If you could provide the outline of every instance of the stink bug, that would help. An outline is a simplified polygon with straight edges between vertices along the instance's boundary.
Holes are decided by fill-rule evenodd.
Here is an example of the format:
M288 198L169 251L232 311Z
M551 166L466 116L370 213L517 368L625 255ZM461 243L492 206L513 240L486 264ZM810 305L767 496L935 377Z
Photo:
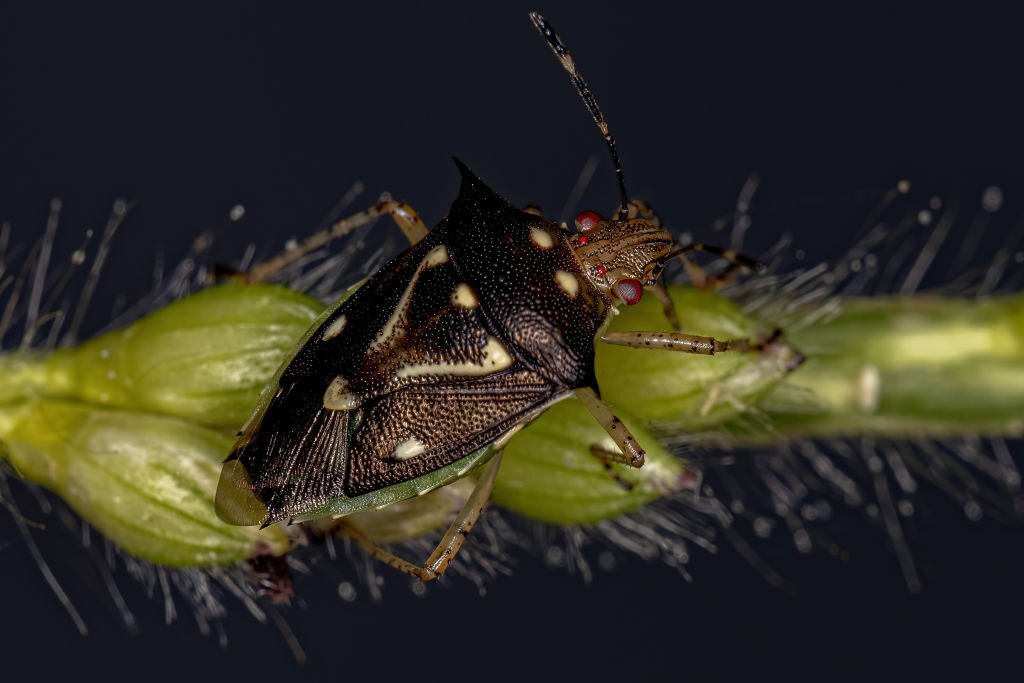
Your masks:
M657 279L671 259L679 257L699 287L715 283L684 255L704 248L743 266L753 262L732 252L693 244L679 248L646 205L628 198L614 140L596 102L560 38L540 15L532 12L531 19L572 78L612 155L621 201L611 219L586 210L576 219L576 234L534 212L513 207L456 159L463 182L447 217L430 232L409 205L389 200L343 221L301 246L249 271L250 280L261 280L314 247L386 213L398 224L413 245L321 316L265 393L224 465L216 498L217 514L228 523L251 525L343 515L409 498L451 482L487 462L477 487L425 566L417 566L376 546L350 527L346 531L378 559L427 581L443 573L487 502L499 466L501 449L511 436L552 404L575 393L612 438L618 450L590 447L602 462L643 466L644 450L600 397L594 366L596 340L643 348L660 348L704 354L759 346L743 340L728 342L674 332L631 332L600 335L619 304L637 304L647 287L667 298Z

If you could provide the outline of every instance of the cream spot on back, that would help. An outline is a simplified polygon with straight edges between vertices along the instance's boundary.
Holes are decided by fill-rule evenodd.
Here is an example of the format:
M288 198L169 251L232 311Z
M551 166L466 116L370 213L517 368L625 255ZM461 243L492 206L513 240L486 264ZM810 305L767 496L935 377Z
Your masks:
M405 330L399 325L410 303L411 299L420 275L424 270L441 265L449 261L449 255L447 249L444 245L439 245L431 250L423 260L411 279L391 315L378 336L370 346L370 349L380 349L393 339L403 335Z
M399 379L429 375L483 376L504 370L512 365L513 358L503 344L497 339L490 336L481 353L482 357L481 363L420 363L404 365L398 368L395 375Z
M556 270L554 278L558 286L563 290L565 294L571 298L575 298L579 290L579 283L577 277L572 273L562 270Z
M402 461L418 456L425 452L426 448L424 443L413 436L397 444L390 457L395 460Z
M343 331L347 323L347 319L345 315L341 315L325 330L322 336L322 341L327 341L336 337Z
M476 308L479 304L479 299L471 286L464 282L457 285L452 295L452 301L454 305L467 309L471 309Z
M550 249L554 244L554 240L551 235L546 231L535 227L531 228L530 237L532 242L542 249Z
M512 358L505 346L497 339L490 337L483 350L483 366L498 369L504 369L508 367L512 364Z
M439 245L431 250L427 255L424 261L424 267L429 268L444 264L449 261L449 256L448 251L445 245Z
M336 376L325 392L323 398L323 405L325 409L340 411L345 411L352 410L359 407L361 403L360 397L349 391L349 386L347 380L341 376Z

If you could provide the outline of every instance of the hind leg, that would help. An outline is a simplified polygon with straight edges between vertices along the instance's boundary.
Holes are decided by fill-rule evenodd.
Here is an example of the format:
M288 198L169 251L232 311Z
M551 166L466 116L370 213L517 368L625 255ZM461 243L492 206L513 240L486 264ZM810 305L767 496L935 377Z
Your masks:
M346 525L343 520L339 520L338 528L343 533L351 537L367 552L376 559L396 569L425 581L429 581L442 576L465 542L466 538L480 516L489 499L500 464L501 454L497 453L485 467L479 481L456 518L450 526L431 555L421 567L381 547L350 525Z
M382 216L390 216L399 227L411 244L417 244L427 233L426 225L416 212L406 203L393 200L386 200L378 203L369 209L339 221L329 228L310 236L294 248L285 251L265 262L255 265L244 275L244 279L251 283L264 281L274 276L304 256Z

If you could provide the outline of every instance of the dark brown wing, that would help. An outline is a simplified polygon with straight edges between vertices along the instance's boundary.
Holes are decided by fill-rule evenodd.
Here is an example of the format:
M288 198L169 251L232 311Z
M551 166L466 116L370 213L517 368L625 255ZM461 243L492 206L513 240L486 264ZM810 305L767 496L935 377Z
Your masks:
M257 415L243 432L223 467L217 491L215 506L218 516L228 523L247 526L260 524L264 525L298 514L341 495L351 415L346 412L325 410L322 406L323 392L315 382L291 382L279 388L262 413Z
M216 497L216 511L221 520L240 525L266 524L306 512L342 494L348 443L355 413L324 408L325 393L336 376L360 377L363 385L372 386L375 378L363 376L366 351L406 292L426 254L437 245L437 236L432 235L386 264L310 332L295 355L281 371L272 394L266 395L244 428L223 468Z
M237 524L265 524L303 514L334 498L369 492L444 467L489 443L568 389L535 370L488 319L478 290L463 277L445 243L446 231L442 225L416 246L388 264L320 324L280 375L276 392L248 424L225 465L217 495L217 511L223 520Z
M364 409L362 426L356 431L349 448L348 476L344 488L345 495L352 497L405 481L438 469L492 442L518 424L534 417L546 405L568 391L554 387L543 377L530 370L518 370L489 376L452 382L443 377L441 383L410 386L382 397Z

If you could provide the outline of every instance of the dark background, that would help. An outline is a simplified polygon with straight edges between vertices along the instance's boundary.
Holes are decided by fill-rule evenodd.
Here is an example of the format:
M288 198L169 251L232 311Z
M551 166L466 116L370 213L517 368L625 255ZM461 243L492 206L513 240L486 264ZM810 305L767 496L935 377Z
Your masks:
M673 225L698 231L731 209L743 180L754 170L763 177L749 247L756 254L788 230L812 260L841 254L870 207L900 178L910 178L922 195L959 196L971 212L983 187L995 184L1006 191L1005 216L1024 218L1024 108L1021 104L1021 22L1006 3L972 3L957 11L929 5L845 3L567 3L550 1L537 5L359 3L292 7L282 3L172 3L163 9L34 3L0 9L0 216L24 242L39 235L51 196L65 200L62 244L76 243L86 227L101 227L114 197L138 202L116 242L95 311L122 295L144 294L159 254L173 264L201 230L216 231L215 257L228 262L254 241L266 255L290 236L310 231L356 179L368 187L360 206L386 190L414 205L431 225L442 217L458 183L449 157L456 154L516 203L537 202L556 215L590 154L602 163L583 204L609 212L617 197L599 139L567 79L525 17L528 9L542 9L573 49L619 140L632 195L649 198ZM799 598L773 589L730 551L696 559L692 586L669 569L630 559L589 586L526 555L512 577L492 582L485 598L457 581L414 598L403 579L389 575L383 603L339 601L334 577L305 580L300 588L308 604L285 613L311 659L299 670L273 628L257 625L238 606L228 622L229 648L198 635L187 614L167 628L160 608L122 575L119 581L141 625L135 636L121 628L91 564L78 564L62 533L41 534L45 551L94 632L81 639L52 597L8 519L0 520L0 648L7 668L46 677L224 680L233 674L265 679L294 675L340 680L367 676L544 680L553 677L784 680L948 679L1018 675L1024 535L1019 527L968 522L958 508L934 493L913 540L926 591L909 596L883 534L850 516L834 529L850 559L799 555L783 541L765 549L771 564L800 588ZM247 207L241 222L226 217L236 203Z

